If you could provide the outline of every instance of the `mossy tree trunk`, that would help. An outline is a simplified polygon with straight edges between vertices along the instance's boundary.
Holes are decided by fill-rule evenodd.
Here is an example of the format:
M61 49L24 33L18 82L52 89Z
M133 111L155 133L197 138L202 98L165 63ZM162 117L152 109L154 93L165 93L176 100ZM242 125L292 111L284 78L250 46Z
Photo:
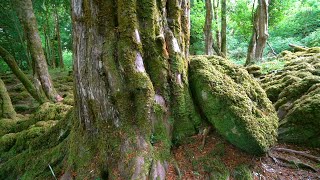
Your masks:
M259 0L258 3L259 3L255 13L254 12L253 19L253 29L251 38L249 43L246 62L245 65L249 65L261 60L263 56L263 52L269 35L268 32L268 12L269 0Z
M4 83L1 78L0 81L0 118L6 118L15 119L16 117L16 113L13 107L11 100Z
M0 47L0 55L4 60L11 70L15 75L21 82L33 98L41 104L45 102L46 101L46 97L41 95L37 90L32 83L19 67L16 62L13 56L5 49L1 46Z
M189 39L189 0L168 1L144 0L95 1L89 0L72 0L73 38L75 93L75 119L72 132L70 158L71 167L77 174L79 178L107 177L111 179L153 179L157 178L164 179L170 154L170 149L173 140L178 141L184 137L195 133L197 126L200 122L200 118L196 112L189 92L187 75Z
M15 4L17 13L21 23L23 26L26 34L26 38L28 42L30 52L34 65L34 70L36 78L40 81L42 89L49 100L54 101L61 98L57 93L54 87L50 76L48 71L48 67L45 59L44 52L42 48L41 40L39 35L37 22L35 17L31 0L24 0L26 1L19 0L15 0Z

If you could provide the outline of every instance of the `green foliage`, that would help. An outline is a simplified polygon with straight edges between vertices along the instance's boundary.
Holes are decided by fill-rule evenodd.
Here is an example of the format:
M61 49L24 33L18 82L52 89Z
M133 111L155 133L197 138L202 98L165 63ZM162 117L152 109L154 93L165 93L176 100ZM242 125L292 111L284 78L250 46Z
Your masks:
M73 67L71 66L73 66L72 53L73 52L65 50L64 52L63 50L63 56L65 67L66 69L71 70L72 70Z
M228 26L232 26L230 27L234 29L234 35L237 36L236 40L247 40L250 38L252 30L252 4L246 0L241 0L236 3L235 3L229 16L230 16L230 23L228 23Z
M317 29L304 38L302 40L303 44L307 46L308 47L313 47L318 46L319 48L320 44L320 28L317 28Z
M309 10L301 11L296 14L292 16L290 16L282 21L276 26L274 27L270 33L271 36L279 36L283 38L296 37L302 38L317 30L320 26L320 18L319 20L320 14L320 9L315 9L317 10Z
M191 11L190 15L191 23L190 42L190 54L204 54L204 40L203 29L205 21L205 6L204 1L200 0L194 0L194 1L191 6Z

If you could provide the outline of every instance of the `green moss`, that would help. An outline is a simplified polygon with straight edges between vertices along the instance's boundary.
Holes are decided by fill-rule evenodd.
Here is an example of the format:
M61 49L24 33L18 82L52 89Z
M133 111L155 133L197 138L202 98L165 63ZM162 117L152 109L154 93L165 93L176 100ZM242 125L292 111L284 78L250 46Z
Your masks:
M245 70L233 65L226 60L216 57L206 57L193 57L190 64L190 84L195 98L200 106L201 111L203 112L208 121L212 123L219 133L223 135L229 142L248 152L255 154L260 154L267 151L270 146L274 144L276 139L277 119L274 109L260 86Z
M54 120L58 120L62 119L71 108L71 106L60 103L55 103L55 104L47 102L45 103L44 103L40 106L39 106L37 111L35 113L32 118L36 121L35 122L39 121Z
M320 104L320 100L319 96L320 92L319 53L316 49L310 48L309 50L293 53L287 53L292 55L293 59L290 59L290 62L286 64L284 68L281 72L276 74L272 73L267 75L265 79L261 81L269 97L276 104L274 104L280 119L280 124L278 133L279 135L279 141L297 144L302 144L316 147L320 147L320 142L319 140L320 132L317 128L313 128L319 126L320 115L319 110ZM288 58L285 55L284 58Z
M252 180L254 179L252 171L247 165L240 165L236 167L234 171L234 176L235 180Z
M299 144L304 144L316 147L320 147L320 142L319 140L320 132L318 128L314 128L320 126L320 87L318 89L308 94L301 97L300 100L295 102L292 106L293 106L283 120L280 121L279 134L279 140L286 142L289 142Z
M56 123L56 121L39 121L28 129L18 133L13 133L2 136L0 144L6 146L1 146L0 179L15 179L19 178L24 179L49 179L53 177L48 166L49 163L58 177L66 169L65 164L66 157L68 150L68 137L71 126L71 119L73 115L73 111L69 111L65 118Z

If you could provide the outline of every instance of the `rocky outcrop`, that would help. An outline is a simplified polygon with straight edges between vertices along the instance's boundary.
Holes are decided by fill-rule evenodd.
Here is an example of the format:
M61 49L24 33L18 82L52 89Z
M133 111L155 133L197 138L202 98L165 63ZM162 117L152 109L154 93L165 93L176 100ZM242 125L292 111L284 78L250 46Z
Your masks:
M191 59L189 76L190 84L193 95L197 102L200 109L207 120L215 127L217 131L231 143L240 148L252 154L260 154L266 151L275 143L276 139L278 124L278 119L275 111L272 105L264 91L256 80L244 69L234 65L230 62L224 59L214 56L198 56Z
M305 51L299 51L294 53L287 51L283 52L281 59L287 61L288 61L283 70L266 75L261 81L262 85L266 92L270 100L274 103L279 119L279 140L285 142L308 145L316 147L320 147L320 129L318 128L320 125L320 50L319 46L314 48L306 48Z

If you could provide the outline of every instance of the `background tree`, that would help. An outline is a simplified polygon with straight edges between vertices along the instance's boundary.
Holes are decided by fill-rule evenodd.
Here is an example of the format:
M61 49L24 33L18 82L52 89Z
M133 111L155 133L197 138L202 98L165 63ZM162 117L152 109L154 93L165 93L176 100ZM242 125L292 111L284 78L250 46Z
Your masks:
M17 63L21 69L25 70L30 69L32 68L31 57L28 51L27 43L26 41L24 32L16 13L12 8L13 2L8 0L0 0L0 6L2 10L0 13L0 45L6 48L14 57L17 61Z
M2 57L7 64L18 79L19 79L31 96L41 104L46 101L46 100L45 96L42 96L40 92L39 92L28 78L24 72L20 69L16 62L16 61L12 55L5 49L1 46L0 47L0 57Z
M227 56L227 19L226 15L227 11L226 0L221 0L221 51L224 56Z
M33 66L35 81L39 80L39 83L42 89L49 100L54 101L60 100L61 98L57 93L54 87L48 72L48 68L43 51L40 37L38 32L38 28L35 16L33 10L33 6L31 0L21 1L17 0L15 3L18 16L23 27L25 32L29 47L30 53L32 57L33 61ZM37 87L37 81L36 84Z
M254 61L259 61L261 60L263 56L263 52L269 35L268 32L268 12L269 0L259 0L257 8L253 16L253 28L252 35L251 39L249 43L248 52L246 61L246 65L248 65L254 63Z
M213 38L212 29L213 11L212 0L207 0L205 1L206 13L206 18L204 27L205 45L205 53L208 55L212 55L213 53Z
M6 118L15 119L16 117L16 113L11 102L11 100L4 83L0 77L0 118Z

